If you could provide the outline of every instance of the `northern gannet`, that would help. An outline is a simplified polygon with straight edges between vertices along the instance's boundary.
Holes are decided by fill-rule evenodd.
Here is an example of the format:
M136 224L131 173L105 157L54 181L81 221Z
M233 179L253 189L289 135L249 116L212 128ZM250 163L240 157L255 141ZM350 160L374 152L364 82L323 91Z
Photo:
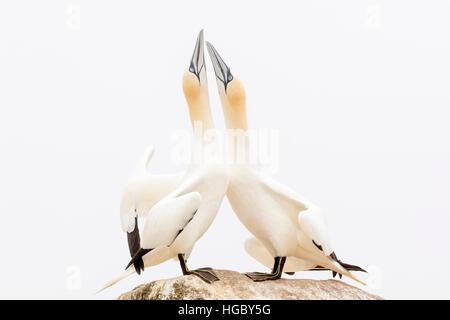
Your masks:
M258 257L267 262L267 251L273 262L273 268L271 273L264 273L254 272L245 274L255 281L275 280L281 277L287 258L294 258L290 263L290 272L314 268L331 270L336 273L344 275L358 282L363 283L349 272L349 270L364 271L360 268L339 261L331 246L328 236L325 220L319 208L290 189L279 183L259 170L258 166L251 165L248 161L250 154L250 145L246 109L246 96L244 87L241 81L231 74L230 70L213 46L207 42L208 49L213 65L227 129L230 152L239 154L238 161L232 159L229 165L230 179L227 197L234 211L240 220L257 239L247 242L247 247Z
M217 136L209 134L214 128L210 107L206 72L204 61L203 29L198 36L194 52L188 69L184 72L182 81L183 91L188 105L190 118L194 131L200 129L201 133L194 134L193 152L191 162L185 174L180 179L175 181L177 186L151 208L147 215L140 239L140 246L136 248L135 252L124 273L104 286L101 291L136 272L135 265L146 267L159 264L171 258L178 259L184 275L192 274L209 283L219 280L211 268L203 268L195 270L191 270L187 267L186 262L196 242L206 231L214 220L226 193L229 179L227 166L213 158L203 157L202 153L207 149L214 151L221 149Z

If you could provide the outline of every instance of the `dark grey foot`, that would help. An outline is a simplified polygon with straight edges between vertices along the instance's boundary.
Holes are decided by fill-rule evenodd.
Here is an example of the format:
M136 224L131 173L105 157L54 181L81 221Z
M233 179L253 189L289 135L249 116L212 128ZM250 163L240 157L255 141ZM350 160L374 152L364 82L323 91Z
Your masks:
M284 262L285 264L286 258L287 257L275 257L274 262L272 273L268 273L254 272L245 273L245 275L251 279L256 282L260 282L270 280L275 280L280 279L283 272Z
M201 268L194 270L190 270L187 266L185 256L184 254L180 253L178 257L183 274L184 275L194 275L198 277L204 281L210 284L216 281L220 280L215 273L212 268L207 267Z
M211 268L199 268L201 269L191 270L188 271L184 274L190 274L194 275L198 277L204 281L210 284L216 281L220 280Z
M211 271L214 270L210 267L205 267L197 269L198 270L207 270Z
M281 278L281 274L274 273L276 274L269 273L251 272L247 273L244 274L251 279L256 282L260 282L270 280L276 280Z

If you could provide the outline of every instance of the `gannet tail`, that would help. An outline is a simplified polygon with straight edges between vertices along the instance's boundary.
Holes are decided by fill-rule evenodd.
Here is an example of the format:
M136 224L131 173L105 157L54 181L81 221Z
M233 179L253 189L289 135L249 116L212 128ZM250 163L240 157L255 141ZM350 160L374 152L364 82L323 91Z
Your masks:
M365 270L357 266L352 265L344 263L339 260L334 252L330 255L327 256L323 255L314 254L305 250L301 250L300 248L297 248L297 257L300 257L305 260L314 262L317 266L333 271L333 277L337 274L343 275L365 286L366 284L362 281L353 275L350 271L361 271L366 272Z
M333 259L328 267L327 265L326 268L328 268L333 271L333 275L335 275L335 272L345 276L365 286L366 286L366 283L365 283L353 275L350 271L350 270L357 271L362 271L366 272L366 271L359 267L342 263L339 261L335 261L333 257L332 259L330 256L330 260ZM344 266L349 266L349 269L348 269Z
M348 270L345 274L344 272L344 275L353 280L365 286L366 286L366 283L360 280L351 273Z
M136 272L134 266L132 265L128 268L119 276L107 283L106 285L96 292L97 294L108 288L112 286L118 282L122 280L135 273Z
M366 285L365 283L358 279L353 275L349 272L351 271L355 271L368 272L358 266L345 263L339 260L334 252L329 257L333 260L334 264L338 264L343 269L347 272L346 273L338 272L341 276L341 274L345 275L350 278L359 283ZM336 275L336 271L333 271L333 277Z
M170 247L163 247L165 248L160 248L153 250L147 254L143 256L144 268L152 266L157 265L171 258L173 254ZM121 275L107 283L104 287L97 291L98 293L112 286L118 282L128 277L136 272L134 266L135 265L130 265Z

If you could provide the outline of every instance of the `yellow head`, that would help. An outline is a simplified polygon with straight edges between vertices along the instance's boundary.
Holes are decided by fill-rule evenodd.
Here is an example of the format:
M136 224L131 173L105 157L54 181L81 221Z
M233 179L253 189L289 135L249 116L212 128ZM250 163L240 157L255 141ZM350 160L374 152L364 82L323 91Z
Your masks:
M190 116L192 124L197 121L202 121L205 128L213 127L210 111L208 90L206 70L204 56L204 47L203 30L201 30L198 36L193 55L189 67L183 74L182 83L183 90L189 109Z
M248 128L246 110L246 96L245 89L241 81L236 77L232 75L229 67L225 63L216 50L208 41L207 43L208 51L213 65L216 76L216 80L220 97L221 99L226 124L228 129L238 129L247 130Z

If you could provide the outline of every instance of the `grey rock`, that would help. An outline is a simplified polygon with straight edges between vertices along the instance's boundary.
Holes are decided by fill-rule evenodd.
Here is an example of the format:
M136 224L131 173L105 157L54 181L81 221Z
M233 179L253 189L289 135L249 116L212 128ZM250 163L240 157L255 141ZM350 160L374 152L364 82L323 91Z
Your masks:
M145 284L139 286L134 289L119 296L118 300L216 300L229 299L234 300L257 299L277 299L287 300L291 299L304 300L381 300L382 298L368 293L360 289L338 280L283 279L274 281L254 282L244 275L235 271L221 270L214 270L221 280L217 281L212 284L208 284L196 277L191 275L178 277L164 280L158 280Z

